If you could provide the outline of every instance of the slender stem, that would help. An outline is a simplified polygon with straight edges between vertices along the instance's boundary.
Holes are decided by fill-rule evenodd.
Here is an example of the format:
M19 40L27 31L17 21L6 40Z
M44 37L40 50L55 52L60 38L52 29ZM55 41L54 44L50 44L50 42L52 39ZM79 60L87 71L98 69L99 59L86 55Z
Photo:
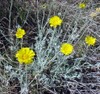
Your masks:
M19 73L20 79L20 83L21 91L23 86L22 85L23 81L22 83L23 79L23 75L22 72L23 74L22 70L22 66L23 65L19 64ZM20 93L22 94L22 92Z
M25 65L25 69L26 75L26 87L28 83L27 76L27 65Z
M24 94L28 94L28 84L27 73L27 65L25 65L25 73L26 71L25 76L26 76L25 79L25 83L26 93Z
M21 44L21 49L23 45L23 37L21 40L20 46Z
M10 32L11 27L11 13L13 4L13 0L11 0L11 4L9 12L9 34L11 31Z
M9 24L8 29L9 33L8 31L10 39L12 45L13 41L13 38L11 28L11 18L12 14L11 16L12 12L13 2L13 0L11 0L11 2L9 3L11 3L9 11ZM12 58L12 51L10 51L10 54Z

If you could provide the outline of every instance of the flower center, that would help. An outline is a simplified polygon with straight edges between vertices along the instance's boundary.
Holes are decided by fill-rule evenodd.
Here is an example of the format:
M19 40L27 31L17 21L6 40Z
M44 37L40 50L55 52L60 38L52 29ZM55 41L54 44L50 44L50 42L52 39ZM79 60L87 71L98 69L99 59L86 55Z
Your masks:
M22 57L23 60L28 59L28 55L24 54Z

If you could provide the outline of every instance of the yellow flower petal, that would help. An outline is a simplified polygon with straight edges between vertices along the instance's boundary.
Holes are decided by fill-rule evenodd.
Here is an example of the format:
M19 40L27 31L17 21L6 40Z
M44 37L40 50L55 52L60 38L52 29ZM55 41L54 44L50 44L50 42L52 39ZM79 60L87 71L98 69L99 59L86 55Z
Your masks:
M72 44L67 43L63 43L60 48L60 52L66 55L70 55L73 51L74 48L73 48Z
M22 48L18 51L17 51L16 55L15 55L18 60L20 64L24 64L22 63L27 64L33 63L32 62L35 55L35 52L29 48L27 47L23 47L25 48Z
M15 33L16 37L17 38L23 38L23 37L26 33L24 29L18 28L16 34Z
M79 3L79 8L83 9L86 8L86 4L84 3Z
M96 43L96 38L93 37L88 35L88 36L85 37L85 41L88 46L93 45Z
M58 16L54 16L50 18L49 21L50 26L56 28L56 27L61 25L62 23L62 18L61 20Z

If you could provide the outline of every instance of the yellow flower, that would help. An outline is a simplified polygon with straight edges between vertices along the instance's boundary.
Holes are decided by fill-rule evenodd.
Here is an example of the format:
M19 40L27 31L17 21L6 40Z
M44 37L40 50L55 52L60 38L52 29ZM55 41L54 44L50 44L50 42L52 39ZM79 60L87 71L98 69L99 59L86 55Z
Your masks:
M73 49L74 49L72 44L67 43L63 43L60 48L60 52L66 55L70 55L73 51Z
M93 37L88 35L88 36L85 37L85 41L88 46L93 45L96 43L96 38Z
M23 38L23 37L26 33L24 29L20 28L18 28L16 34L16 38Z
M95 12L91 12L90 17L96 17L97 15L97 13Z
M27 64L33 63L32 62L35 55L35 52L29 48L28 47L24 47L22 48L16 52L16 55L15 55L20 64L24 64L22 63Z
M49 22L50 26L56 28L56 27L61 25L62 23L62 19L61 18L57 16L54 16L50 18Z
M79 3L79 8L83 9L86 8L86 4L84 3Z
M96 12L100 12L100 7L98 8L96 8Z

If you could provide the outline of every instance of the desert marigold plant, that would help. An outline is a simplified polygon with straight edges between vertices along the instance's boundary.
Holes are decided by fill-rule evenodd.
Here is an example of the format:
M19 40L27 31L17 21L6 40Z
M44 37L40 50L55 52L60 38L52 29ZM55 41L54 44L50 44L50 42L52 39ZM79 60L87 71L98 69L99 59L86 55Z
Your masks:
M88 36L85 37L85 41L88 46L93 45L96 43L96 38L88 35Z
M23 37L26 33L24 29L20 28L18 28L16 32L16 38L23 38Z
M70 55L73 51L74 48L72 44L68 43L62 43L61 47L60 48L60 52L64 54L65 55Z
M29 48L28 47L25 47L21 48L21 49L17 51L16 55L15 55L20 64L28 64L32 63L33 59L35 55L35 52Z
M86 4L84 3L79 3L79 8L83 9L86 8Z
M56 27L61 25L62 23L62 19L61 18L57 16L54 16L50 18L49 21L50 26L56 28Z

